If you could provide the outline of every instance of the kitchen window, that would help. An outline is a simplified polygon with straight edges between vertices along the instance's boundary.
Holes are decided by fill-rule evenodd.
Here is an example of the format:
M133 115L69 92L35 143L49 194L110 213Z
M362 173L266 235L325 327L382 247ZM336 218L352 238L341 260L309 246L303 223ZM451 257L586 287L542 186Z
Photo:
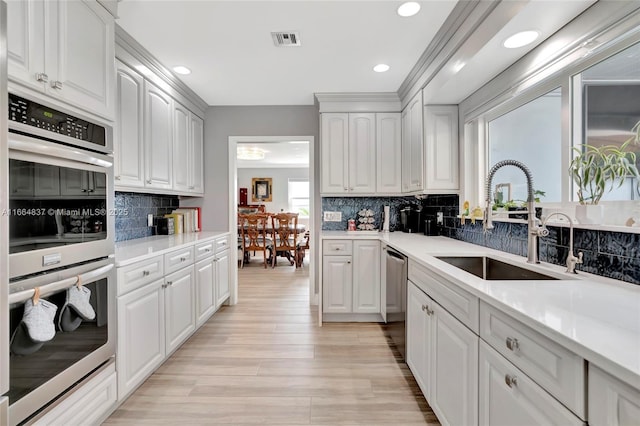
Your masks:
M308 218L310 209L309 194L309 181L306 179L288 179L288 201L290 212L299 213L299 217Z

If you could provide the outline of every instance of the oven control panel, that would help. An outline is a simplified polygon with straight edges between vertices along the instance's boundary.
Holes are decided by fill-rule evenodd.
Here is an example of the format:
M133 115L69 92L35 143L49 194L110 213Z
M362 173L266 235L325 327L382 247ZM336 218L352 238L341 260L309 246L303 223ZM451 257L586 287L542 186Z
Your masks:
M76 139L96 144L104 147L106 143L105 132L105 128L101 126L45 106L33 101L9 93L9 101L8 116L9 120L38 128L55 133L60 134Z

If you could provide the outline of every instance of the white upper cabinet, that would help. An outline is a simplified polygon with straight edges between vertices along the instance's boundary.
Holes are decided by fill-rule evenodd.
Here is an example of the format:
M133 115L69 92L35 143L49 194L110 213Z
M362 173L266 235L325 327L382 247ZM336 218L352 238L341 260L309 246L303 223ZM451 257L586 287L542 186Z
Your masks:
M400 113L376 113L376 155L377 159L376 176L376 192L381 193L385 193L398 194L402 192L402 160L401 117Z
M143 127L144 80L140 75L127 66L117 61L117 97L116 120L114 143L114 171L116 186L139 187L144 187L144 150Z
M349 129L349 115L346 113L326 113L321 115L321 193L348 193L348 159L349 151L348 147Z
M145 81L144 119L145 163L145 184L146 188L172 189L172 169L173 137L172 128L173 108L172 99L165 93L149 82Z
M432 192L440 191L445 192L455 191L459 190L458 117L458 105L425 106L425 191Z
M204 164L204 123L202 119L190 112L190 126L189 137L190 141L189 152L190 156L189 167L189 184L188 191L197 194L204 194L204 178L203 174Z
M402 192L415 192L424 190L423 175L424 168L423 157L423 118L422 93L420 92L411 100L402 113Z
M9 79L30 89L42 92L55 99L109 119L114 118L114 17L94 1L26 0L8 2L8 59Z
M349 114L348 165L348 188L350 193L375 193L376 189L376 181L375 177L376 173L376 130L375 113L353 113Z
M188 110L178 102L174 101L173 118L173 129L174 133L173 146L173 189L180 191L188 191L190 182L190 172L189 168L190 152L189 153L191 144L189 132L190 126L190 114Z

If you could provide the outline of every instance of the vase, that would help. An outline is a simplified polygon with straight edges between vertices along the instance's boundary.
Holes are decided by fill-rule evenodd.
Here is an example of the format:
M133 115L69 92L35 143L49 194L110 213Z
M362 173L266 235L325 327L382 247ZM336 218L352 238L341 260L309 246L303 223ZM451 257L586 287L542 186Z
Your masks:
M601 224L603 220L604 207L600 205L576 205L576 218L580 224Z

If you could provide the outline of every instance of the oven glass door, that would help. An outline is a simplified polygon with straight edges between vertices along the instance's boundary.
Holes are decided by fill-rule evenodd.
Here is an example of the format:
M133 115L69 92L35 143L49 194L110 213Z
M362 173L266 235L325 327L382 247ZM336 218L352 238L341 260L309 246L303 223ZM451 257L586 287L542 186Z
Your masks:
M90 241L107 239L106 172L91 171L80 168L67 167L15 159L9 159L9 188L10 254L39 249L80 243Z

